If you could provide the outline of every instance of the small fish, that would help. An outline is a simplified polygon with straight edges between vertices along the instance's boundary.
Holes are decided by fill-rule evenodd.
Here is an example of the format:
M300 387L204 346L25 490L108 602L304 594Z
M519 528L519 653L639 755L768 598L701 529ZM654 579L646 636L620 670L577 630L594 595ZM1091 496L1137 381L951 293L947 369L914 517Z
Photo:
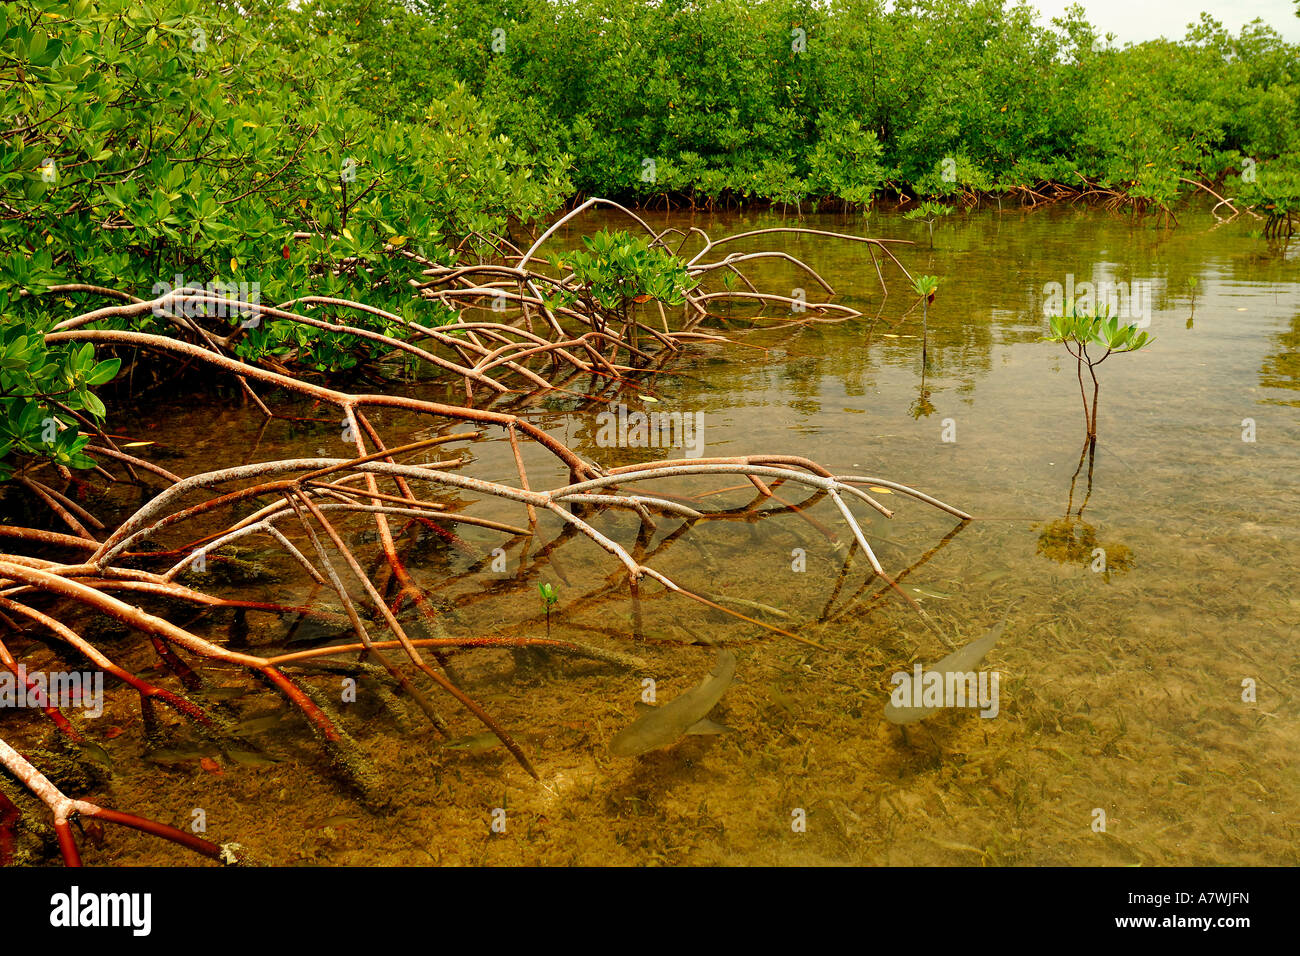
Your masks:
M106 767L112 767L112 761L107 752L102 746L91 740L84 740L81 745L82 750L87 756Z
M715 734L725 732L727 728L708 720L706 716L726 691L733 680L736 660L734 653L728 650L719 651L714 668L700 684L660 707L647 707L645 712L611 741L610 752L617 756L634 756L670 745L686 734Z
M485 752L501 745L501 739L491 730L448 740L439 745L442 749L460 750L474 753Z
M286 713L282 711L249 719L238 723L237 728L241 734L256 734L268 731L279 726Z
M992 628L984 637L975 640L942 659L932 667L924 671L943 674L954 673L966 673L974 671L1000 638L1005 624L1005 620ZM919 721L938 712L942 707L922 706L896 707L891 700L884 708L884 716L890 722L896 724L907 724ZM922 687L917 686L915 674L908 674L906 680L910 685L910 700L920 700Z
M226 756L234 762L242 766L252 768L270 767L278 763L278 760L266 754L253 751L230 749L225 751Z

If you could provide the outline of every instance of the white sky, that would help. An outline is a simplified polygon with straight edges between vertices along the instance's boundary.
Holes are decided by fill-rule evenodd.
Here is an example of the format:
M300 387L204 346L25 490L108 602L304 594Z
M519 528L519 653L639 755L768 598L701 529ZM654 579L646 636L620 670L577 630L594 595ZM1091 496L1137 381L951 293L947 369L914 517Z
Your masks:
M1296 17L1293 0L1078 0L1087 12L1088 18L1101 34L1115 33L1117 45L1122 46L1127 42L1140 42L1162 36L1172 40L1183 39L1187 25L1198 21L1200 12L1208 12L1234 34L1247 23L1258 17L1279 32L1290 43L1300 43L1300 18ZM1061 15L1074 0L1029 0L1043 15L1039 23L1046 26L1052 17Z

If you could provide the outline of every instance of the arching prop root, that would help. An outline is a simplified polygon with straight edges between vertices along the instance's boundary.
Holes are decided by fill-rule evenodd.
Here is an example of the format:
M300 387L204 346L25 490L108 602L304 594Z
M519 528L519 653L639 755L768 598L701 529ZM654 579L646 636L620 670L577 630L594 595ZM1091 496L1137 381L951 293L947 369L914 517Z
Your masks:
M797 484L830 498L876 574L892 585L847 502L855 499L889 518L894 513L856 485L884 486L968 521L968 514L905 485L867 476L834 476L812 461L794 456L751 456L673 461L611 469L609 473L544 491L519 488L462 475L434 465L397 464L374 454L355 459L296 459L239 466L186 478L141 507L81 563L58 565L27 559L0 560L0 598L8 612L26 614L87 655L97 653L65 626L25 605L34 592L72 598L190 656L250 669L274 686L304 715L350 781L370 797L375 789L369 770L350 739L306 689L284 674L281 667L312 658L361 651L381 664L413 697L423 693L385 652L400 648L421 673L459 702L501 739L523 768L536 775L526 755L505 729L419 653L419 649L522 645L519 640L495 641L482 635L412 640L335 526L339 514L398 515L436 521L470 516L450 514L445 504L413 487L419 485L499 500L552 516L620 561L634 592L643 577L654 580L670 593L689 598L774 633L817 645L791 632L740 613L686 587L641 560L593 525L594 516L609 508L628 509L653 528L653 513L689 524L712 517L703 507L683 504L679 496L659 496L644 486L672 479L735 475L747 478L766 496L777 483ZM216 598L174 582L174 577L204 551L255 533L282 547L315 580L328 582L345 608L358 642L320 653L261 657L217 645L107 593L120 588L203 604ZM162 573L120 567L115 564L133 545L234 502L264 498L266 503ZM205 716L186 700L137 681L99 654L95 661L151 698L158 697L197 721ZM403 481L404 496L360 492L361 479ZM512 537L528 536L531 530L491 521L487 526ZM212 494L206 501L183 508L181 504L198 491ZM255 479L260 482L232 492L223 489ZM387 632L381 641L371 633L376 626ZM445 733L445 722L434 719L434 726ZM532 647L563 642L530 641ZM356 496L338 493L341 487L358 492Z
M107 673L117 677L141 693L142 709L156 699L206 730L217 731L222 729L213 717L187 699L141 680L109 660L65 625L15 599L35 592L67 598L114 618L140 632L208 659L251 669L278 690L298 709L325 744L329 754L348 780L366 796L372 798L375 790L369 769L352 739L297 685L263 658L227 650L105 592L122 583L156 584L159 594L168 594L168 585L159 577L131 569L104 569L105 578L98 578L88 566L32 568L0 554L0 587L4 587L0 607L31 617ZM201 593L174 585L170 593L179 600L202 598ZM120 575L128 581L113 580Z
M705 319L716 315L709 306L718 302L753 304L763 309L777 303L802 321L841 320L861 316L861 311L830 301L819 302L762 291L745 270L757 262L782 261L819 287L829 298L837 294L829 282L809 264L786 252L767 250L722 253L722 245L780 234L806 235L864 244L868 252L884 297L889 293L881 263L894 265L909 282L912 276L890 249L891 245L911 245L908 240L885 240L800 227L772 227L716 238L694 225L686 232L673 228L657 231L633 211L613 201L597 197L589 199L554 223L525 251L502 255L501 261L476 265L432 266L424 271L430 278L419 285L422 295L454 307L492 299L495 306L504 302L520 308L528 329L512 331L540 343L530 320L536 315L554 336L566 335L560 319L575 320L605 336L610 330L591 301L580 296L570 307L551 309L545 292L571 293L581 289L581 282L570 268L551 276L537 271L541 248L566 226L598 207L610 208L629 218L650 243L679 260L694 285L685 292L682 325L672 330L666 312L658 304L659 326L635 318L607 344L627 352L631 362L642 336L670 350L692 340L727 340L695 331ZM539 348L526 342L510 343L500 326L463 324L463 328L494 335L503 344L475 367L482 373L511 359L519 359L553 348L571 349L576 343L568 340ZM705 282L716 274L727 274L743 284L705 292ZM693 241L701 245L688 259L682 252Z

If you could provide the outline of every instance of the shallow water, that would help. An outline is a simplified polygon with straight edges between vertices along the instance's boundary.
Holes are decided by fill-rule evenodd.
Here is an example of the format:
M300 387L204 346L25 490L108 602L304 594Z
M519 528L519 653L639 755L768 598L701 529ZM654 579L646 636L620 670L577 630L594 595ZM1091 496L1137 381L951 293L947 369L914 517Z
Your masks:
M623 393L632 410L701 412L704 455L802 454L841 474L864 474L907 483L976 515L968 526L901 494L876 494L897 515L889 521L853 505L883 565L926 617L874 580L831 501L746 520L700 521L687 535L666 515L644 540L643 559L676 581L735 609L822 645L816 649L648 585L635 606L616 560L544 516L537 541L507 546L504 574L489 566L502 534L464 526L457 546L424 540L407 553L417 576L436 596L448 634L545 636L538 582L559 590L550 635L640 655L664 701L696 685L712 666L715 641L738 648L736 679L715 714L733 733L693 738L636 759L611 758L608 741L633 719L644 675L588 661L470 650L451 661L462 686L520 738L542 780L534 783L499 746L444 747L419 710L364 694L340 718L380 773L389 808L374 814L339 783L304 723L294 715L249 733L265 760L219 758L220 777L189 760L143 765L138 703L120 694L101 721L124 731L104 744L115 766L102 802L186 826L202 807L211 839L236 841L273 863L453 863L1272 864L1300 862L1296 620L1300 374L1300 253L1190 212L1174 230L1097 211L1058 208L1032 212L983 210L939 224L931 251L924 227L893 216L645 213L655 227L698 225L716 236L780 224L918 241L896 251L913 273L942 277L927 318L929 367L921 379L921 314L890 267L886 299L861 245L794 234L762 242L806 260L866 319L797 324L776 308L752 321L734 309L727 330L738 345L698 345L654 382L655 403ZM1150 347L1104 363L1095 467L1077 474L1084 434L1076 367L1062 347L1044 341L1044 284L1091 279L1151 282ZM113 423L117 432L161 435L183 458L162 463L181 473L332 449L336 426L260 422L245 410L215 406L159 409L147 419ZM962 645L1006 617L1006 633L985 664L1001 675L998 716L951 711L902 729L883 720L892 675L948 653L937 632ZM670 457L664 450L600 447L596 407L547 398L526 413L589 459L608 465ZM439 447L437 456L473 455L468 475L517 483L508 442L490 429L478 440ZM137 863L187 859L155 843L117 832L93 862ZM654 485L684 495L731 487L701 502L741 510L756 496L726 476ZM325 601L281 565L285 580L222 590L256 600ZM746 271L771 292L818 299L814 284L784 263ZM247 640L260 650L284 642L291 621L249 614ZM281 701L263 689L228 703L236 722L279 712ZM635 515L605 513L596 526L630 548L638 539ZM391 445L426 433L430 423L379 415ZM433 690L455 737L477 734L483 727ZM564 481L544 453L525 452L534 488ZM471 512L514 523L526 520L516 508L487 501ZM122 662L149 670L152 652L124 640ZM231 621L218 613L196 627L226 641ZM810 496L787 483L777 494L796 505ZM313 677L323 695L337 694L338 677ZM322 634L296 629L294 650ZM348 525L365 548L364 522Z

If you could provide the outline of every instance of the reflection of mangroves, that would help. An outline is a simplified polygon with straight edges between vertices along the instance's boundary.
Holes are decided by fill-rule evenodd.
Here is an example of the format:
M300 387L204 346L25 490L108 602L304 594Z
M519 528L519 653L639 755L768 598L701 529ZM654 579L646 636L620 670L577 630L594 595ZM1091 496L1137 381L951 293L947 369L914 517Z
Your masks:
M1295 391L1300 391L1300 313L1290 320L1289 330L1274 333L1273 340L1274 351L1263 359L1259 374L1259 382L1262 387ZM1279 399L1266 399L1267 403L1300 406L1300 399L1283 400Z
M1098 542L1095 527L1081 518L1093 491L1096 439L1091 437L1085 440L1078 466L1071 480L1065 516L1042 526L1035 552L1063 564L1081 564L1105 575L1108 581L1110 571L1126 572L1133 567L1132 553L1128 547L1118 543L1102 544ZM1085 491L1077 510L1074 505L1077 482L1086 462L1087 466Z
M1036 552L1061 564L1078 564L1108 575L1112 571L1123 573L1133 569L1134 561L1131 549L1118 542L1100 543L1094 526L1075 516L1066 516L1041 526Z

